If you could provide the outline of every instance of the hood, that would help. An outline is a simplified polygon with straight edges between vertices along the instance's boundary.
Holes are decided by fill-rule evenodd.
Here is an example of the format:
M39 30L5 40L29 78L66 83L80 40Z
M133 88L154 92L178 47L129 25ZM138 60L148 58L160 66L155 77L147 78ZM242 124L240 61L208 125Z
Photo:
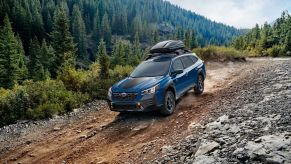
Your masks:
M157 77L141 77L135 78L129 77L115 84L112 88L113 91L116 92L122 92L126 91L131 92L137 92L152 87L157 84L161 81L163 77L161 76Z

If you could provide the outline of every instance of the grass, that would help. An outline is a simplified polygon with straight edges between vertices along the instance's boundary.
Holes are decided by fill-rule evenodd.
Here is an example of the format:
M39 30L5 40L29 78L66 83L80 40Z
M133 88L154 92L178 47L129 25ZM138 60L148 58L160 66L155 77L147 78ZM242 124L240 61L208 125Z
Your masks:
M193 52L197 54L201 59L207 62L210 61L222 62L233 61L245 61L245 57L246 55L244 53L237 50L231 47L225 47L213 46L209 46L204 48L199 48L193 49Z

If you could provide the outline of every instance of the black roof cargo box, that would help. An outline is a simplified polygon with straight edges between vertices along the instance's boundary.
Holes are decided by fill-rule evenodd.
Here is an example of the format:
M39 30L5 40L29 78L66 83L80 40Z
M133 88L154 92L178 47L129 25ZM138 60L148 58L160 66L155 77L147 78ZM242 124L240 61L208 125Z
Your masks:
M157 44L151 48L150 53L170 53L175 52L175 51L180 49L184 49L185 47L184 43L181 41L171 40L167 40L169 41L164 41Z

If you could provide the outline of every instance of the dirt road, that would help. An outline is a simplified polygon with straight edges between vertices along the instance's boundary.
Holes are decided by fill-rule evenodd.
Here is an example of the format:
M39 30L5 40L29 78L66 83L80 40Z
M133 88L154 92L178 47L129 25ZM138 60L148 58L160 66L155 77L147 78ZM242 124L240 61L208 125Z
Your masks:
M1 163L122 163L126 162L135 163L143 163L155 160L165 154L165 145L171 145L182 140L191 133L196 133L188 129L193 125L209 123L224 114L225 107L231 104L235 104L237 96L244 96L236 101L243 101L244 98L247 99L248 95L239 95L241 90L247 90L251 83L255 81L258 74L266 72L270 67L279 68L284 63L291 64L291 60L279 59L281 60L267 59L251 59L246 63L207 63L208 76L206 82L206 89L204 94L200 96L195 96L191 91L179 102L175 114L169 117L162 117L156 113L148 113L120 115L110 111L103 105L100 109L100 103L91 104L90 108L99 109L82 115L78 119L74 119L60 123L56 123L46 126L41 126L33 131L25 131L25 128L20 130L16 129L8 135L4 129L0 130L1 134L0 141L0 159ZM238 106L243 103L237 102ZM254 90L257 88L250 88Z

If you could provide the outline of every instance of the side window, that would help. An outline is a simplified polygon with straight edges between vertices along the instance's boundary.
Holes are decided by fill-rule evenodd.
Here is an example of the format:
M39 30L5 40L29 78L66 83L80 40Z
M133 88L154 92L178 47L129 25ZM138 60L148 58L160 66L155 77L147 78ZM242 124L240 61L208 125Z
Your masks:
M192 60L189 56L186 56L182 57L182 62L184 66L184 70L185 69L189 67L194 64Z
M180 59L176 59L173 63L172 68L173 71L178 70L183 70L183 68L184 70L183 65Z
M194 64L198 61L198 58L192 55L190 56L189 56L192 60Z

